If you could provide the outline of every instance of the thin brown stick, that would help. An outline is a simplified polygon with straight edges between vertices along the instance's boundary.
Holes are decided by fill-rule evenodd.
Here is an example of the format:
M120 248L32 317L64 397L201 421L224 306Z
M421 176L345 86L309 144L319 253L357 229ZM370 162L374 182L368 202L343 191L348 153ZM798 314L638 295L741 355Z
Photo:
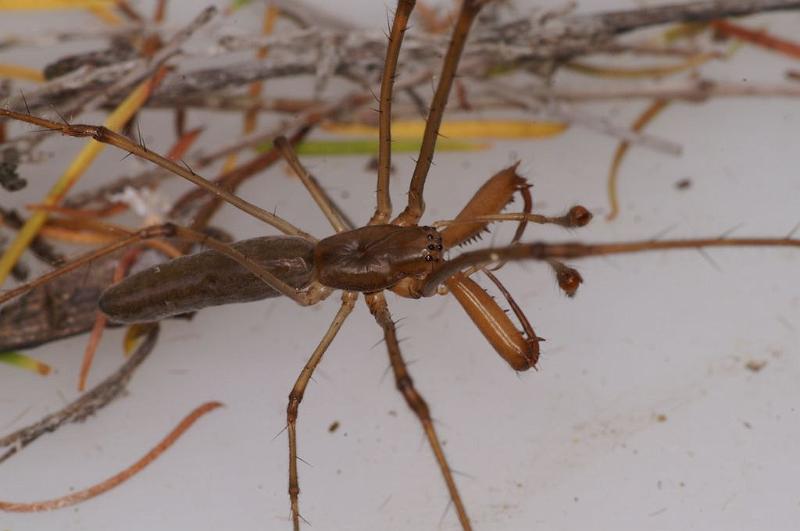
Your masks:
M382 292L365 295L369 309L383 330L386 344L397 387L409 406L419 419L443 476L463 530L471 531L472 527L461 498L451 470L435 430L428 406L424 399L415 388L399 347L395 326Z
M0 116L4 116L36 125L74 137L90 137L96 141L114 146L138 157L149 161L182 177L258 219L273 226L282 232L314 241L313 237L299 229L287 221L225 190L190 170L148 149L144 146L135 143L126 137L109 130L105 127L79 124L64 124L18 112L0 108Z
M191 207L196 205L204 196L208 196L209 192L200 188L193 188L177 200L170 211L170 217L185 217L192 218L192 229L199 230L203 229L223 203L222 199L218 196L211 196L206 203L202 203L195 214L187 215ZM274 148L262 154L222 175L215 180L215 184L227 190L234 191L242 182L256 174L270 167L280 158L278 151ZM289 141L294 144L305 138L310 131L310 126L299 130ZM210 160L205 164L211 164Z
M219 402L207 402L198 407L182 420L168 435L146 454L129 467L109 478L97 484L82 490L57 498L41 502L23 503L0 501L0 510L10 512L37 512L53 510L71 506L95 497L121 484L139 472L157 458L171 446L202 416L224 405Z
M722 34L738 38L753 44L759 46L785 54L796 59L800 58L800 45L796 42L776 37L764 31L753 30L724 20L716 20L711 22L711 27Z
M289 443L289 491L293 526L294 531L299 531L301 518L299 510L299 483L297 465L298 458L297 451L297 437L296 426L299 408L306 389L317 366L346 319L350 315L358 296L358 292L345 292L342 297L342 304L327 331L307 362L297 379L289 395L289 400L287 408L287 428Z
M425 183L432 162L441 123L458 66L471 26L486 0L464 0L462 4L445 58L438 85L431 104L420 150L409 189L407 208L392 222L401 225L413 225L421 218L425 208L423 196Z
M85 390L89 372L93 362L94 356L98 347L108 320L107 316L101 312L97 310L95 322L92 328L89 339L85 348L84 355L81 363L77 388L80 393Z
M79 374L78 391L83 392L85 389L89 371L93 362L94 356L108 321L107 316L98 310L84 354ZM121 281L139 257L143 249L142 247L134 247L126 252L118 261L115 268L112 282L116 283Z
M609 172L607 183L607 190L610 206L610 210L606 217L609 222L613 220L619 215L618 180L619 170L622 162L630 146L629 142L623 141L618 146L614 154ZM630 129L637 133L641 131L667 107L669 100L657 99L650 104L635 121Z
M611 11L594 15L585 15L585 17L594 19L596 24L602 24L605 30L617 34L655 25L673 22L700 22L729 17L742 16L758 12L794 9L800 7L800 2L793 0L705 0L690 2L674 3L661 6L647 7L630 10Z
M147 39L151 43L155 43L160 49L155 46L148 50L149 46L144 46L144 53L148 57L147 62L139 67L133 69L99 93L88 92L87 96L77 98L77 100L72 102L69 109L65 109L69 115L77 114L81 109L93 110L112 100L115 94L125 93L127 88L150 76L154 76L157 70L170 58L179 53L184 43L202 27L206 25L219 13L216 7L211 6L204 9L185 27L179 30L167 43L160 47L160 42L157 36ZM159 85L155 85L153 91Z
M342 109L347 109L361 105L367 100L364 94L355 93L346 96L331 104L317 106L308 110L291 125L283 128L296 131L289 137L289 142L294 146L301 142L320 121ZM272 149L265 153L221 176L217 179L216 184L229 190L233 190L247 178L268 167L280 158L277 150ZM201 206L197 214L193 216L192 229L202 230L221 204L221 198L214 197L209 201ZM208 193L203 190L195 188L179 199L171 211L172 216L178 215L186 205ZM212 159L227 155L230 149L237 150L248 146L249 142L237 142L235 145L208 155L198 162L202 164L210 163ZM269 138L273 139L276 135L270 133Z
M376 209L369 223L370 225L387 223L391 214L392 208L389 188L391 169L391 127L393 90L399 54L408 23L409 17L415 6L415 0L398 0L388 44L381 83L379 106L379 142L378 165L377 194L377 204Z

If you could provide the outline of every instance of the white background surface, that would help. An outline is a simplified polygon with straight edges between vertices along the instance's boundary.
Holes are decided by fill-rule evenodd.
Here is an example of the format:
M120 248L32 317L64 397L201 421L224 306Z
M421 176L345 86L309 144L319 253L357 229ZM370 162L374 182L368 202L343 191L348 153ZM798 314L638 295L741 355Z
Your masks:
M453 299L441 297L417 302L389 298L417 386L430 403L449 457L476 530L724 529L795 529L800 518L798 392L800 299L797 250L711 250L719 271L695 252L660 253L576 262L586 281L575 300L561 295L549 271L540 264L509 264L500 275L546 341L539 370L516 375L495 355ZM309 310L276 300L203 311L191 322L166 322L157 349L131 382L129 394L83 425L70 426L42 439L0 467L0 500L43 500L95 483L133 462L199 403L216 398L228 406L200 420L171 450L130 482L88 503L48 514L0 515L0 530L289 529L286 439L283 430L287 391L337 309L336 297ZM540 212L557 213L578 202L600 214L590 227L574 232L531 226L527 239L645 240L672 226L669 237L713 237L741 224L736 235L783 236L800 220L797 131L800 114L797 101L741 99L671 106L648 130L685 146L679 159L635 148L621 171L622 215L616 223L605 222L605 176L616 141L577 127L552 141L498 142L490 153L438 155L428 183L426 221L451 217L488 176L516 159L531 183ZM379 329L360 303L329 351L300 409L299 455L313 466L300 465L301 511L317 530L458 529L444 486L417 422L385 373L387 363ZM0 366L0 428L8 433L71 401L86 337L78 337L32 351L55 366L58 374L45 379ZM373 211L374 179L362 157L304 159L352 218L363 223ZM299 185L277 167L243 187L241 195L321 236L330 231ZM780 81L789 60L745 46L729 64L709 66L706 75L737 82ZM121 331L108 331L90 380L94 384L121 363ZM147 112L141 124L150 148L164 151L171 141L166 119ZM358 24L385 28L385 3L362 1L336 11L357 14ZM216 222L243 237L264 233L262 225L229 208ZM629 124L647 102L585 107L620 124ZM799 14L780 14L747 21L789 37L797 34ZM140 168L137 162L106 152L92 179ZM409 155L398 155L392 191L398 209L413 166ZM41 23L41 14L3 14L3 28L18 30ZM206 142L238 130L239 118L216 119ZM78 151L80 142L56 137L45 145L61 158ZM56 164L32 168L40 191L57 177ZM4 193L1 201L31 201L40 192L34 187L13 198ZM596 2L583 8L632 7L640 2ZM176 24L178 7L194 13L201 3L171 2ZM98 24L92 17L63 17L55 23ZM744 368L750 360L767 362L758 374ZM252 10L240 23L255 26L261 12ZM19 51L0 55L2 61L25 60ZM566 76L557 80L572 87L586 79ZM674 183L688 177L691 189L679 192ZM333 435L326 429L335 420L342 425Z

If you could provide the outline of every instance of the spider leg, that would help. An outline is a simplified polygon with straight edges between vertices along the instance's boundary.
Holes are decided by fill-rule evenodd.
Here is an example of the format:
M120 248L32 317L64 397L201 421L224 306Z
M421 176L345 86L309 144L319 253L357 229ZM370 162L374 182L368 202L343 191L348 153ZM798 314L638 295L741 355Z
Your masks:
M272 288L303 306L314 304L329 294L330 290L315 283L305 291L299 291L273 274L267 269L231 246L202 233L170 223L153 225L129 234L118 241L86 254L32 281L0 294L0 304L25 293L36 287L92 261L139 242L154 238L169 238L174 237L204 245L225 255L239 263Z
M387 223L391 214L392 209L389 186L391 167L391 135L392 103L394 83L400 49L410 15L415 5L415 0L399 0L392 25L382 78L379 102L379 143L377 193L377 204L375 212L369 223L370 225Z
M800 239L784 238L707 238L702 239L668 240L648 240L627 242L586 244L576 242L560 243L551 243L535 242L508 247L490 248L464 253L451 260L442 263L431 272L422 282L422 286L414 289L422 296L432 296L439 285L458 272L474 266L481 267L502 261L535 260L553 263L560 260L654 251L700 249L715 247L787 247L800 248Z
M406 208L392 223L400 225L415 225L423 215L425 207L423 197L425 182L432 162L440 126L461 55L465 45L469 31L480 10L487 0L464 0L462 4L445 58L439 81L431 105L419 154L412 177L408 195L408 203Z
M353 225L344 215L336 204L320 186L318 181L307 170L302 164L290 143L285 137L279 136L274 141L274 145L295 173L300 179L320 209L329 221L336 232L341 232L352 229Z
M289 395L289 400L287 408L287 428L289 444L289 486L288 491L290 498L293 527L294 531L299 531L300 525L299 501L298 497L300 493L297 466L297 439L296 428L299 406L312 375L330 344L353 309L358 296L357 292L345 292L342 297L342 304L334 319L317 347L314 351L299 375Z
M396 386L420 421L443 476L463 530L471 531L471 524L462 501L451 470L435 430L428 406L424 399L415 388L404 359L400 350L395 327L384 296L382 292L366 295L366 300L370 310L378 323L383 329L392 368L395 376Z
M192 170L181 165L132 141L126 137L101 126L74 124L63 124L6 109L0 108L0 115L10 118L41 126L54 131L59 131L64 135L78 137L89 137L98 142L111 145L128 152L138 157L149 161L189 181L223 199L232 205L287 234L296 236L315 241L312 236L304 232L287 221L249 202L218 186L197 174Z

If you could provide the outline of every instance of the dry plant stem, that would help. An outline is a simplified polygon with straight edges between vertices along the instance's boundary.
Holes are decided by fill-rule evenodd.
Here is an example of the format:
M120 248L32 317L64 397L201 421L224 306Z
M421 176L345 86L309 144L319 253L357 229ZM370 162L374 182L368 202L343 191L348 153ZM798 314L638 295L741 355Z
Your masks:
M650 240L619 243L602 243L594 244L572 243L544 243L538 242L503 248L490 248L464 253L438 267L425 279L421 291L423 296L435 295L437 286L457 272L472 266L480 267L500 261L529 260L547 261L553 259L561 260L652 251L683 249L700 249L714 247L800 247L800 239L780 238L734 238L728 239L718 238L714 239L672 240L654 241Z
M428 406L424 399L415 388L399 347L395 325L390 313L383 292L365 295L365 299L371 312L383 330L392 369L395 376L396 386L420 421L445 481L452 501L462 527L463 531L471 531L472 528L452 473L435 430Z
M750 96L770 98L775 97L800 98L800 87L789 83L769 84L733 83L699 78L668 82L650 87L638 87L619 84L609 84L602 87L587 89L560 87L528 86L514 90L527 92L537 98L574 102L627 100L634 99L657 99L684 100L692 102L702 102L710 98L731 97L746 97Z
M148 329L146 336L127 361L118 370L92 389L62 409L45 417L33 424L0 438L0 447L9 447L0 457L1 463L46 433L53 432L65 423L82 421L120 396L136 370L152 351L156 343L158 336L159 329L157 324L151 324Z
M52 47L62 43L89 40L110 40L117 37L122 38L129 38L142 32L144 28L142 23L130 23L121 26L113 27L106 26L80 29L75 31L66 30L49 33L21 34L4 35L0 41L0 49L8 50L14 47Z
M527 18L503 23L489 29L498 35L493 39L498 43L476 43L478 65L501 62L511 50L517 50L512 58L527 64L537 64L557 62L596 52L605 48L618 48L616 37L621 33L656 24L689 20L704 21L765 11L800 8L800 0L725 0L713 2L692 2L657 8L633 9L628 11L565 16L559 15L543 21L532 21ZM200 96L228 86L237 86L272 77L314 74L316 67L315 61L299 62L250 61L245 63L229 64L216 68L170 75L163 86L155 92L154 98L180 102L181 98ZM115 82L132 69L140 68L144 62L140 60L71 75L63 76L26 95L31 109L36 112L52 105L68 110L72 98L87 91L94 93ZM371 46L375 41L374 36L361 35L349 25L346 30L338 29L347 41ZM344 71L352 68L353 64L348 53L343 53L340 69ZM279 51L281 35L276 35L268 45ZM15 96L9 106L18 109L22 104L21 98ZM415 42L417 48L431 49L430 41ZM263 40L253 46L264 46ZM479 68L474 75L486 71ZM435 55L428 53L429 61ZM306 38L302 45L309 46Z
M352 224L345 219L341 212L331 200L319 184L319 182L307 171L300 161L288 140L285 137L281 136L275 139L274 144L275 148L280 152L294 172L302 182L317 205L331 224L336 232L341 232L352 228Z
M297 435L296 426L299 408L305 392L315 370L332 341L351 312L358 298L358 292L344 292L341 305L326 333L300 373L289 395L289 400L287 408L287 428L289 444L289 486L288 491L290 499L293 527L294 531L299 531L301 518L299 510L299 502L298 497L300 492L297 465L298 458L297 449Z
M358 93L348 95L331 104L317 106L308 110L300 117L287 127L280 128L296 131L289 137L288 142L291 146L295 146L301 142L321 120L336 113L342 109L348 109L359 106L368 101L367 95ZM246 179L258 172L269 167L279 158L280 153L274 148L269 151L219 177L215 183L232 192ZM201 206L196 214L192 223L192 228L196 230L202 230L221 205L221 198L214 197L209 201ZM182 207L208 193L200 189L190 191L177 201L170 214L178 216ZM215 153L204 158L206 164L217 158L226 155L228 150L220 150ZM241 150L246 145L241 143L233 147ZM275 133L269 133L271 138L275 137ZM346 217L342 215L342 219L349 223ZM340 211L334 204L333 209Z
M416 2L412 0L399 0L397 5L389 39L382 77L379 104L379 141L378 164L377 197L377 206L369 224L384 224L388 222L392 209L389 186L391 170L391 129L393 90L399 54L404 36L407 29L409 17L414 8Z
M269 35L272 33L274 26L279 14L279 9L270 4L265 6L261 30L263 35ZM251 133L257 128L259 108L254 105L244 111L242 132L244 136ZM248 95L254 98L259 98L263 88L263 81L258 81L251 84L248 88ZM238 154L232 153L227 157L223 166L223 172L232 169L236 165ZM260 47L256 52L256 58L261 59L265 59L268 55L268 47ZM176 123L181 115L185 118L185 112L176 115Z
M80 393L85 390L89 372L94 358L95 353L102 337L103 332L107 324L108 318L99 310L96 314L95 322L90 333L89 339L85 348L84 355L80 369L77 388Z
M131 235L131 231L127 227L85 218L51 218L45 226L45 233L72 243L95 244L102 244L113 243L121 236ZM181 251L166 241L160 240L146 240L143 244L158 251L167 256L172 258L182 255Z
M598 132L617 138L626 142L674 156L680 155L682 149L680 144L664 139L650 135L632 131L626 126L618 126L605 118L573 108L567 108L559 104L559 98L552 88L528 87L521 88L499 81L491 80L480 84L491 94L519 108L542 114L543 106L545 119L564 122L573 125L579 125ZM528 92L534 96L527 96Z
M0 116L4 116L36 125L55 131L59 131L64 135L76 137L89 137L98 142L111 145L157 165L180 176L224 200L243 211L289 235L298 236L312 241L316 240L312 236L302 231L283 219L257 206L242 199L184 167L148 149L144 146L135 143L126 137L101 126L77 124L65 124L0 108Z
M709 0L701 1L678 3L662 6L622 11L609 12L591 16L604 26L606 30L616 34L626 32L645 27L672 22L700 22L716 19L746 15L759 12L794 9L800 7L800 1L792 0Z
M114 200L115 195L122 193L129 187L138 190L146 187L153 189L157 187L162 177L175 175L159 167L149 169L135 176L129 177L120 177L109 183L102 184L84 192L73 194L64 200L62 208L100 217L120 213L114 208L120 208L124 211L128 210L128 205ZM205 128L197 127L179 136L166 154L167 159L180 160L203 132Z
M736 37L765 48L773 50L795 58L800 58L800 46L795 42L782 39L772 36L763 31L756 31L722 20L716 20L711 23L712 28L726 35Z
M153 17L153 21L157 23L162 23L166 15L166 4L167 4L166 0L158 0L156 5L155 10Z
M232 192L245 180L263 170L268 168L278 160L280 156L279 152L275 148L235 168L217 179L216 183L223 188ZM224 203L219 196L213 196L198 209L192 220L192 228L196 230L202 230L210 221L213 216ZM179 212L175 209L185 201L192 201L209 194L200 188L188 191L175 205L172 212ZM290 143L294 146L307 136L312 128L308 127L300 130L291 138Z
M91 487L54 499L41 502L25 503L16 503L0 501L0 510L11 512L38 512L58 509L70 506L95 497L113 488L129 479L151 463L176 442L178 438L182 435L202 416L224 405L219 402L207 402L198 407L183 419L168 435L146 454L132 465L111 477Z
M337 101L333 104L329 104L309 110L287 127L281 127L281 130L296 130L289 138L289 143L294 146L301 142L321 120L342 109L348 109L362 104L367 101L367 96L362 94L351 94ZM216 184L230 191L234 190L245 179L273 164L279 158L279 152L274 148L267 152L223 175L217 179ZM192 224L196 230L204 226L220 206L221 202L220 197L215 197L210 201L200 208ZM177 201L171 212L173 216L178 214L185 205L201 197L207 193L203 190L195 189L190 191ZM200 158L199 164L208 164L218 158L226 155L233 150L238 150L248 146L250 142L237 144ZM277 134L271 133L263 140L276 138Z
M623 142L618 145L613 157L607 183L607 190L610 206L610 210L606 217L607 221L612 221L618 216L619 212L618 184L619 168L630 146L629 142ZM669 104L669 100L660 99L655 101L645 109L645 111L636 119L631 128L633 132L640 132Z
M455 75L471 26L480 10L486 2L482 0L464 0L461 7L443 65L436 91L433 98L428 116L420 150L413 174L409 190L407 207L393 223L401 225L413 225L421 218L425 208L423 196L425 181L432 162L439 130Z
M97 310L95 322L91 331L90 337L86 347L79 375L78 388L78 392L83 392L85 389L89 371L93 362L94 356L108 321L107 315ZM135 247L127 250L117 262L112 281L116 283L121 281L140 256L143 249L142 247ZM181 256L179 252L177 256Z
M86 264L145 239L152 238L165 237L171 235L171 231L165 230L165 226L156 226L143 229L133 234L128 237L106 246L90 252L64 264L57 269L47 273L38 278L33 281L23 284L13 289L4 291L0 295L0 304L12 299L25 293L36 287L47 283L60 276L76 269Z
M29 245L29 249L34 256L42 262L57 268L67 260L64 255L56 251L42 236L38 236L33 239ZM25 224L25 220L14 210L6 210L0 207L0 225L5 226L14 230L20 230Z
M85 104L74 102L69 110L70 115L82 108L89 110L97 108L109 101L117 94L122 93L128 87L155 73L157 69L173 56L180 52L181 47L198 29L210 22L217 13L218 9L212 6L205 9L184 28L179 31L159 50L151 57L145 65L132 70L96 96L91 96Z

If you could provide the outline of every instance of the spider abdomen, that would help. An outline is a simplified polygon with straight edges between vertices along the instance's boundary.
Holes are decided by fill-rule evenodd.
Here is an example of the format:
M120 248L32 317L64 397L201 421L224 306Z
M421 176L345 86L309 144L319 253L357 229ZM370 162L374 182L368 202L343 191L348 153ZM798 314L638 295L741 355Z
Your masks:
M100 298L99 307L112 321L124 323L155 321L167 317L218 305L258 300L278 296L278 292L260 280L242 265L216 251L210 250L168 261L130 276L105 291ZM312 261L314 244L302 238L275 236L266 236L233 243L234 248L294 287L303 288L311 282L313 271Z

